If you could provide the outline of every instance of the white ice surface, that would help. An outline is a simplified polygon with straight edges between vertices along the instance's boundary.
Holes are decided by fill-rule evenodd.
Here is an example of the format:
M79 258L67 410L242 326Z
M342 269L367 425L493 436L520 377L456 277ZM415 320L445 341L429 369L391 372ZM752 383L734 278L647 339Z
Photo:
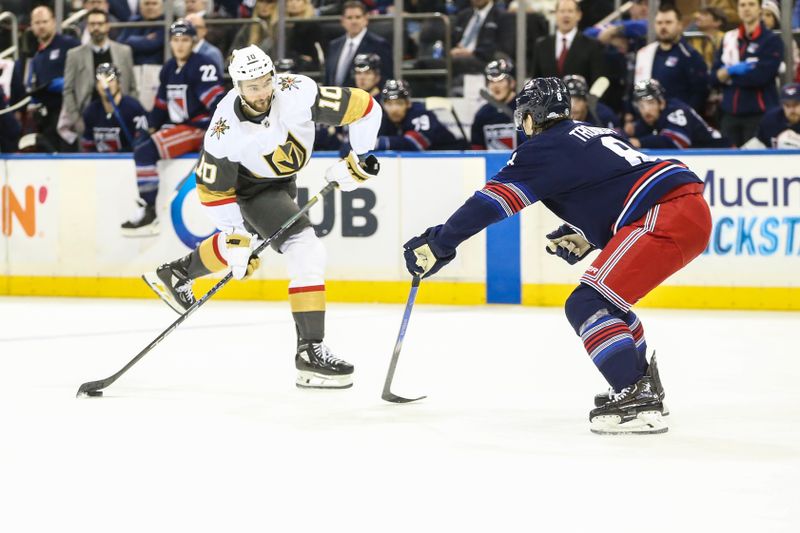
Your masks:
M559 309L417 306L412 316L393 389L400 395L428 394L419 404L393 405L380 401L380 392L402 313L402 305L329 305L326 340L336 353L356 365L355 388L344 391L305 391L294 388L294 330L287 304L210 302L97 399L75 399L79 384L116 372L177 316L157 301L17 298L0 298L0 532L231 532L302 531L437 532L471 531L612 532L800 532L800 314L641 310L648 343L657 349L671 413L667 435L607 437L590 434L587 417L594 394L605 387Z

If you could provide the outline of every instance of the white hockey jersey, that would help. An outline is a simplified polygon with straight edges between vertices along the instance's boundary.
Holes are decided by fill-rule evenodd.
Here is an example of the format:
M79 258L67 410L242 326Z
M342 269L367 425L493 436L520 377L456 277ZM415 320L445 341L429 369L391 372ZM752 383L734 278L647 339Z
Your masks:
M338 125L351 124L351 143L358 154L373 149L382 114L379 106L368 93L359 89L319 86L309 77L292 74L281 74L274 78L274 95L267 115L257 122L247 117L242 110L240 98L236 90L231 90L218 105L205 136L203 150L196 170L198 191L201 202L207 206L217 206L235 203L237 189L250 183L273 179L289 179L304 167L310 159L315 135L315 123Z

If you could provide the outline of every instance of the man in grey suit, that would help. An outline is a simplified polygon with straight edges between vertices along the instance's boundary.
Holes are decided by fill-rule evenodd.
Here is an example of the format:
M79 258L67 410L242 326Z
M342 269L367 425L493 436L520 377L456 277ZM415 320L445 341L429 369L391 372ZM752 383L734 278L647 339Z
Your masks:
M99 64L108 63L116 65L120 72L120 85L123 93L138 98L133 71L133 54L129 46L114 42L108 38L109 31L108 14L101 10L91 10L87 16L87 27L91 36L91 42L72 49L67 53L65 69L62 110L59 119L58 132L68 144L73 144L83 130L82 113L93 99L100 98L95 89L95 69Z

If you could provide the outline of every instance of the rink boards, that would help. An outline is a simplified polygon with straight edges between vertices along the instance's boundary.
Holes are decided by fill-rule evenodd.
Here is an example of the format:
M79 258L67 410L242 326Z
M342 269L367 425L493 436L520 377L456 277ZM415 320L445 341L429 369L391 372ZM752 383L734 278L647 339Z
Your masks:
M186 180L195 158L184 158L160 164L162 180L158 203L161 231L158 237L133 239L121 237L118 226L131 214L136 193L133 160L125 156L66 155L50 156L9 155L0 160L0 184L2 188L2 238L0 242L0 294L151 297L138 276L161 263L183 255L214 230L198 202L192 179ZM671 307L765 309L800 309L800 152L738 152L689 151L658 154L680 158L704 180L714 222L711 241L705 254L643 301L644 305ZM509 155L480 153L382 154L382 174L354 193L334 193L313 209L311 218L326 245L328 262L326 286L329 300L351 302L396 302L405 300L409 284L401 253L403 241L442 221L504 164ZM519 303L530 305L561 305L581 275L583 263L572 267L544 253L545 235L560 223L543 206L531 206L519 216L500 223L462 245L455 260L420 289L419 302L454 304ZM218 298L284 300L287 285L283 258L270 250L254 280L229 285ZM335 158L316 155L298 177L301 202L324 186L323 171Z

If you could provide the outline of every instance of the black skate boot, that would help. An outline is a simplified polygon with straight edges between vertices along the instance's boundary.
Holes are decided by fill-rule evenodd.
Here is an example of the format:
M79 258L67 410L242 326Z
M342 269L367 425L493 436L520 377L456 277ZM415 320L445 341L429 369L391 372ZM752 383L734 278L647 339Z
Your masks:
M354 369L353 365L335 357L328 347L324 343L301 340L298 345L298 349L295 359L296 368L298 372L296 382L296 386L300 388L324 388L341 389L353 387L352 376Z
M179 314L183 314L189 307L195 303L195 299L192 289L193 280L188 275L187 268L183 264L183 259L159 266L156 272L145 273L142 278L153 291L166 303Z
M669 416L669 411L667 405L663 403L665 396L664 388L661 383L656 360L655 353L653 351L646 375L650 376L653 380L653 382L663 406L662 416ZM596 394L594 398L594 403L595 407L601 407L613 399L613 398L616 393L613 388L609 388L607 392Z
M143 199L137 199L137 211L131 219L121 225L121 232L124 237L145 237L158 235L160 231L158 218L157 217L155 206L146 204Z
M667 432L668 428L662 419L662 404L653 378L649 375L645 375L635 384L625 388L602 406L596 408L590 412L591 432L599 434L651 434Z

